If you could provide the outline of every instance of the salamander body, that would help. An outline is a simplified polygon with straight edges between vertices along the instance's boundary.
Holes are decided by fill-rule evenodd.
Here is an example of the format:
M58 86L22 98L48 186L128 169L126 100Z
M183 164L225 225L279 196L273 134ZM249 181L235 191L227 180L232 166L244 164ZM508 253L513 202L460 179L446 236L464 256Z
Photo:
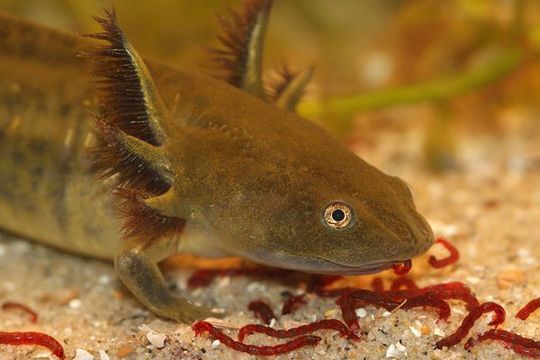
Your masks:
M262 44L271 4L270 0L251 0L222 37L224 48L214 51L226 74L222 80L143 60L122 33L113 11L98 19L104 30L90 39L54 30L6 15L0 16L0 228L26 238L75 253L114 261L117 273L133 294L156 314L184 322L208 316L210 312L170 293L156 264L173 253L186 252L202 256L241 256L262 264L317 273L356 274L376 272L425 252L431 245L434 237L428 224L416 210L410 191L403 181L378 170L354 154L319 126L294 114L294 109L311 73L284 73L283 82L271 93L266 92L261 80Z

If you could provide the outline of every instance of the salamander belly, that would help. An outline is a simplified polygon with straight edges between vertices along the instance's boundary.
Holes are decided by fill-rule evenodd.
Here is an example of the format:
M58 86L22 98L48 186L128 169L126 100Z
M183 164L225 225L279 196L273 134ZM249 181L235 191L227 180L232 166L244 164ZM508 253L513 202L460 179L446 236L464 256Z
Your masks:
M90 102L87 89L92 85L86 74L87 70L84 62L70 58L64 63L55 64L51 59L40 59L39 48L32 49L32 43L24 48L15 47L4 34L0 35L0 229L62 249L90 256L111 259L120 247L119 224L110 192L110 186L96 180L92 170L88 149L95 141L91 131L92 121L87 109Z

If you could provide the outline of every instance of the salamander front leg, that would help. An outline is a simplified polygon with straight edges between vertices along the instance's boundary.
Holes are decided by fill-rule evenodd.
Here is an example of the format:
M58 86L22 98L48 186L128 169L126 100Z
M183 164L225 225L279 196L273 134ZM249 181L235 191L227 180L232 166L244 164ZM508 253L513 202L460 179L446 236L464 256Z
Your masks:
M152 252L147 249L142 250L132 249L124 252L115 257L115 266L117 273L123 282L136 298L153 312L157 315L175 320L181 322L188 323L209 317L221 317L224 315L215 313L206 308L197 306L169 291L163 276L157 265L157 260L152 258Z

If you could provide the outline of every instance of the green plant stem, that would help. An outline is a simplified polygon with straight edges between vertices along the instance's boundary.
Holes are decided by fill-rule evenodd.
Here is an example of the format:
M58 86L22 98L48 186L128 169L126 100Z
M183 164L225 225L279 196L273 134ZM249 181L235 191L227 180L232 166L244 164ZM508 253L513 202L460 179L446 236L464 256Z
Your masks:
M418 84L372 91L364 93L331 98L320 101L305 102L299 106L299 114L307 118L319 118L324 115L337 116L348 116L354 113L367 111L396 105L416 103L446 99L481 88L494 82L513 72L522 62L525 54L519 49L509 49L500 54L492 63L455 75Z

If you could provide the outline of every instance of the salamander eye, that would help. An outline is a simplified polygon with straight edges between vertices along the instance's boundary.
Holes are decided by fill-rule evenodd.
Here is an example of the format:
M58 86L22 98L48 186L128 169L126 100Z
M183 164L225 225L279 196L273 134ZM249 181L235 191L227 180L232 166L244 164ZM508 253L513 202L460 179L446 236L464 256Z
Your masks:
M353 214L352 209L348 206L342 203L338 202L334 202L327 206L324 212L324 222L330 227L336 229L341 229L346 227L351 224L353 218Z

